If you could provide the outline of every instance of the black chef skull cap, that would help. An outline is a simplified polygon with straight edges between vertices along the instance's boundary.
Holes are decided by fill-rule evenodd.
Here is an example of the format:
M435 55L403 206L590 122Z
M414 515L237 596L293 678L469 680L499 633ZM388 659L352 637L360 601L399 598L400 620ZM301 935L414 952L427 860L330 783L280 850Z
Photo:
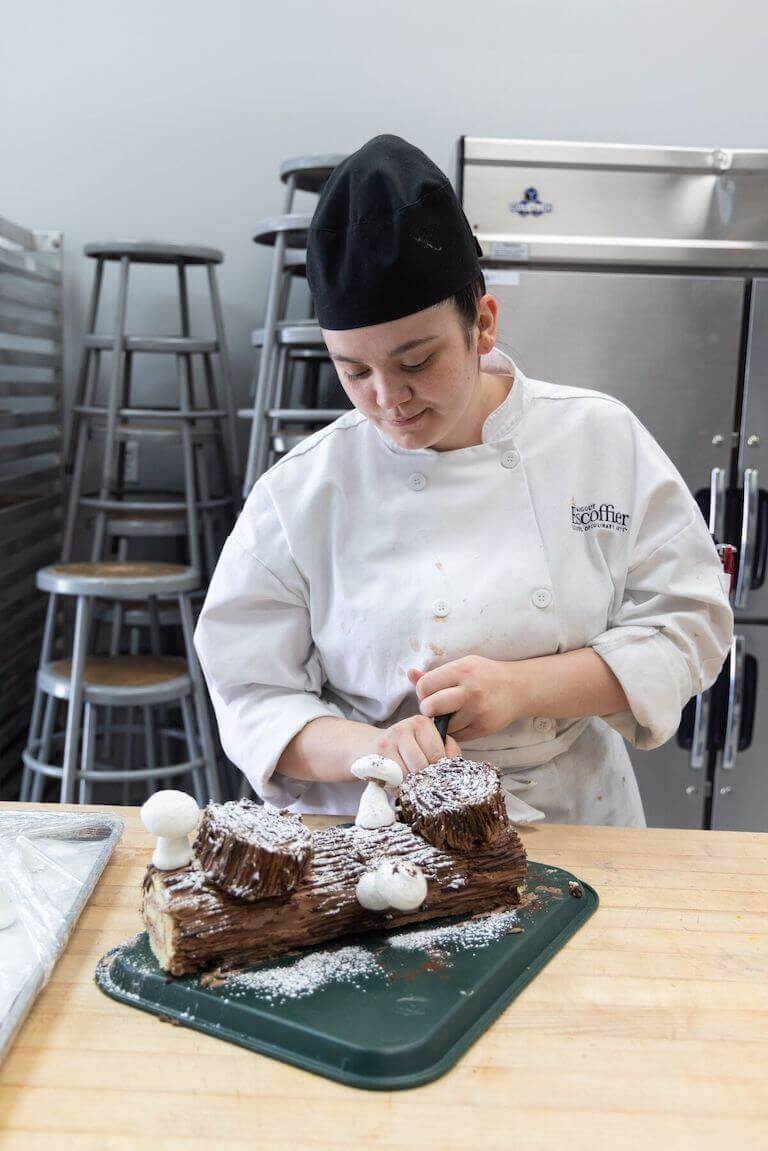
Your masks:
M446 175L419 149L397 135L377 135L335 167L322 190L309 229L307 252L307 277L320 327L329 330L346 330L388 322L422 310L452 296L481 276L479 258L483 253Z

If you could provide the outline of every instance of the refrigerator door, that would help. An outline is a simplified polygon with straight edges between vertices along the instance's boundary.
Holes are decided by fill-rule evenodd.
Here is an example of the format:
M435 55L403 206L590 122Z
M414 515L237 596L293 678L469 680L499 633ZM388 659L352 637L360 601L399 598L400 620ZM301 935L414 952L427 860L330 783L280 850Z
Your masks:
M732 541L739 549L738 574L734 598L735 611L742 616L768 618L768 586L766 582L766 558L768 550L768 279L756 279L752 284L745 368L741 429L738 448L738 500L736 504L735 530L740 537Z
M709 487L712 468L730 466L745 285L740 277L578 272L490 268L486 272L487 289L500 301L500 342L527 375L551 382L595 389L618 397L634 411L674 462L693 491Z
M761 672L768 667L768 626L738 623L729 666L728 702L722 750L718 753L713 783L711 827L720 830L768 831L768 762L765 755L765 739L768 732L768 680L761 679Z
M547 381L590 388L617 396L635 412L674 462L694 493L709 489L713 470L723 482L730 468L745 285L740 277L559 271L503 268L488 268L487 286L500 302L500 342L527 375ZM708 752L702 745L707 727L706 714L697 714L689 725L689 747L681 747L677 737L652 752L630 751L650 826L698 828L703 826Z

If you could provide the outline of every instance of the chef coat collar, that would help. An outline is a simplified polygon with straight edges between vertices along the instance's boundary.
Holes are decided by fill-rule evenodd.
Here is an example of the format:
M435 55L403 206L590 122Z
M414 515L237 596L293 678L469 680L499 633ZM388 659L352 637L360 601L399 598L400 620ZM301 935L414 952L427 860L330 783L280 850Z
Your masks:
M480 357L480 370L492 374L512 374L514 378L513 384L503 402L486 417L481 432L482 444L497 443L510 437L513 429L523 414L524 404L525 376L509 355L496 346L490 352ZM476 449L482 445L474 445L464 448L441 451L431 447L416 449L406 449L392 442L384 433L378 425L373 424L383 443L393 453L409 456L422 455L447 456L458 452Z

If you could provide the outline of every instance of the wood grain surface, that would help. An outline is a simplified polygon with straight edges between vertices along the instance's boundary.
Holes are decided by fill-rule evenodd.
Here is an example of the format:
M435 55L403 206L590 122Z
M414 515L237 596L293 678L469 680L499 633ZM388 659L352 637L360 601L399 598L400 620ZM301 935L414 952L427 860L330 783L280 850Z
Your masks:
M498 1149L589 1151L616 1149L763 1151L768 1145L768 834L542 825L521 829L530 857L571 870L599 890L600 909L445 1077L409 1092L371 1093L342 1086L119 1004L103 995L92 980L99 956L140 929L139 890L152 842L139 823L137 809L102 809L124 816L127 830L55 970L0 1070L0 1148L5 1151L242 1151L248 1148L408 1151L494 1151Z

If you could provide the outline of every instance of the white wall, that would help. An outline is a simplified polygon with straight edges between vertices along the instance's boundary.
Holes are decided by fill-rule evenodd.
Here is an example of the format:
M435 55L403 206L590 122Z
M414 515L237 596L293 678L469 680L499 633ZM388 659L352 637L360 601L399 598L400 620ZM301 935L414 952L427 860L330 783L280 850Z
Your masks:
M253 222L279 209L283 194L275 176L281 159L295 154L353 150L379 131L397 132L421 147L452 176L452 149L459 134L735 147L767 145L765 52L768 12L764 0L637 0L485 0L390 0L386 3L309 0L272 4L227 0L5 0L0 38L0 214L32 227L63 229L66 248L67 384L71 389L92 264L81 255L85 241L136 236L220 246L227 256L221 275L227 324L240 395L246 389L251 360L248 333L261 320L268 255L251 244ZM132 330L157 317L173 298L171 273L136 276ZM177 316L166 309L164 322L170 332Z

